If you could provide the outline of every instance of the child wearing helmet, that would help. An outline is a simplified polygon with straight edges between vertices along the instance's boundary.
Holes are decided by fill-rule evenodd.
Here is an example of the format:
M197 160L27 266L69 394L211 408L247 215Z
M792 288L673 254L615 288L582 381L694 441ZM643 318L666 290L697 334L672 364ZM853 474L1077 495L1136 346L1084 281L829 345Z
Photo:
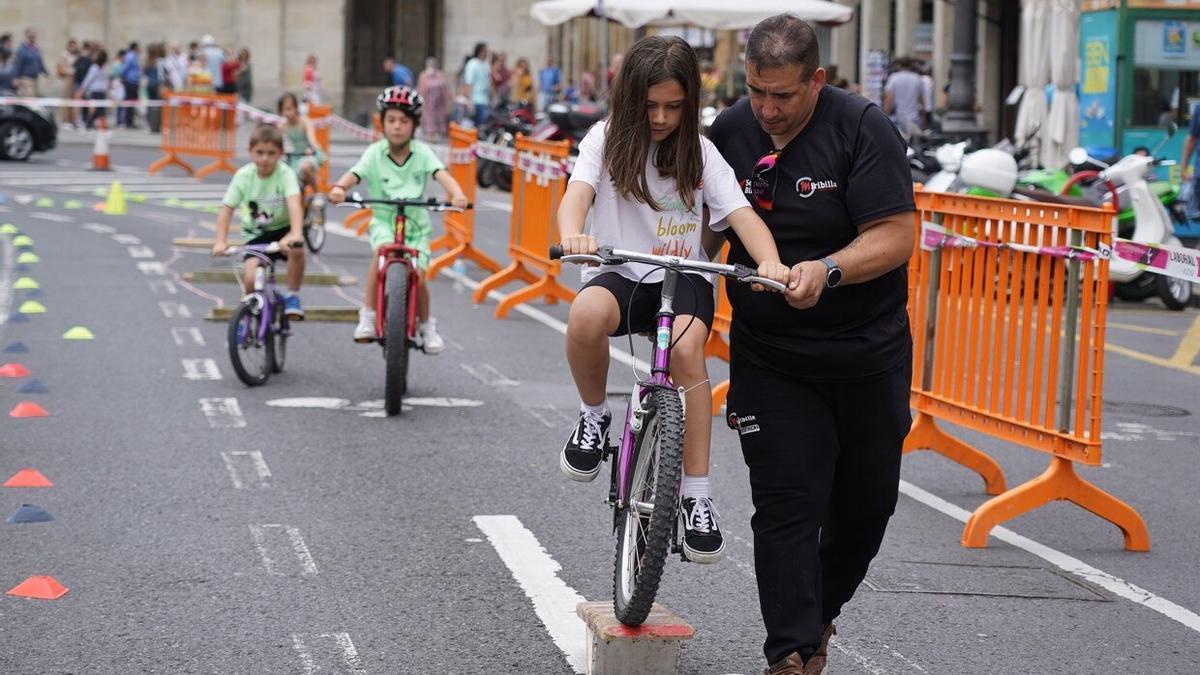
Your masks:
M391 86L376 97L384 138L368 147L356 164L331 187L329 197L333 203L342 203L351 187L364 182L371 197L402 199L424 199L427 179L433 177L447 194L454 207L465 208L469 203L462 189L430 147L413 136L420 122L423 100L415 90L406 86ZM417 326L415 342L426 354L438 354L445 349L444 341L437 332L435 320L430 316L430 298L427 284L422 274L417 296ZM406 211L405 245L420 252L415 263L421 271L427 270L430 258L430 214L424 209L414 208ZM354 332L355 342L366 343L375 339L377 260L372 254L365 286L365 304L359 313L359 322ZM395 207L374 204L369 236L372 251L395 240Z

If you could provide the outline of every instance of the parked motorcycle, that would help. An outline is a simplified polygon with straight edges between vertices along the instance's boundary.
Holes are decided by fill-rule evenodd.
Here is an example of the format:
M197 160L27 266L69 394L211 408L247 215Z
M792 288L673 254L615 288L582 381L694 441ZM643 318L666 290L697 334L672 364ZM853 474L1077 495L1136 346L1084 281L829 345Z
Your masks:
M508 147L514 147L516 134L530 134L534 128L535 118L532 108L527 101L519 102L503 102L494 107L489 118L479 130L479 139L486 143ZM505 191L511 191L512 167L490 160L480 159L477 165L477 183L482 187L496 187Z

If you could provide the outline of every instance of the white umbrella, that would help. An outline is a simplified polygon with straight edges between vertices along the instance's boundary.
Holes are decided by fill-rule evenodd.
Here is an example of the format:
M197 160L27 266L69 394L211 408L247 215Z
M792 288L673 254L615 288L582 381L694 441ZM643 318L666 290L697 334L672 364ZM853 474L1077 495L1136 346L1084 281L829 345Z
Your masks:
M825 0L758 0L740 6L728 0L603 0L603 15L632 29L648 25L689 25L716 30L737 30L751 28L761 20L779 13L789 12L803 19L820 23L845 23L853 17L853 9ZM578 16L597 15L597 0L544 0L531 5L530 15L545 25L558 25Z
M1078 79L1078 4L1073 0L1051 0L1047 35L1055 36L1050 47L1050 66L1053 83L1055 87L1047 121L1042 132L1041 162L1044 167L1055 168L1066 164L1069 151L1078 144L1079 118L1079 104L1075 89Z
M1047 24L1049 9L1049 0L1023 0L1021 20L1020 53L1020 83L1024 87L1013 134L1015 143L1037 145L1046 125L1047 107L1044 89L1051 78Z

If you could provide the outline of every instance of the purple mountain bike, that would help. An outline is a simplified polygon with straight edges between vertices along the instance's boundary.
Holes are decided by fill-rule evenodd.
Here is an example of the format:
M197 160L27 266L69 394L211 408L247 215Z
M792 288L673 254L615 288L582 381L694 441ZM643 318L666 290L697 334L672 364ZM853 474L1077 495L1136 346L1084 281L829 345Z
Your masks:
M284 299L275 286L275 257L283 250L278 242L262 245L230 246L224 254L228 256L240 254L258 259L253 289L243 289L246 293L230 319L227 342L232 365L239 379L248 386L263 385L272 373L282 372L286 356L286 340L291 334L290 325L284 307ZM294 242L293 247L302 248L304 243ZM242 284L239 270L238 282Z
M673 305L680 274L684 271L716 273L739 282L759 284L783 292L784 285L756 276L756 270L742 265L730 265L647 254L601 247L595 255L564 255L560 245L550 248L550 257L566 262L619 265L631 262L646 263L665 270L655 333L650 336L653 344L652 368L647 378L639 378L634 385L619 448L605 448L604 460L613 458L608 503L614 510L614 529L617 539L614 575L614 606L616 617L625 625L636 626L644 622L656 596L668 553L683 554L682 536L678 518L685 414L682 389L677 389L669 377L675 311Z

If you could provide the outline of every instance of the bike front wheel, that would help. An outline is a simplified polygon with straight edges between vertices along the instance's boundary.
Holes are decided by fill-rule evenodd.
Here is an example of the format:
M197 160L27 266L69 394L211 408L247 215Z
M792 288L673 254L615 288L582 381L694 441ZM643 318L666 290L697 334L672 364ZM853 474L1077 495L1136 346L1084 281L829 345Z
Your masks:
M385 284L386 302L384 353L386 365L385 382L385 413L390 416L401 413L402 399L407 390L409 309L408 304L409 275L405 265L393 265L387 276Z
M266 383L274 364L274 340L273 331L269 330L265 340L259 341L259 335L262 318L262 312L256 299L240 303L229 323L227 341L232 366L239 379L248 386L257 386Z
M633 473L628 504L618 512L617 542L614 575L614 607L616 618L626 625L637 626L644 622L650 611L657 592L677 522L678 493L682 464L682 446L684 419L682 404L677 392L657 388L650 391L643 403L645 410L642 431L634 441Z
M280 304L274 320L274 326L269 337L271 344L271 369L274 374L282 372L285 364L287 352L287 342L290 326L287 316Z

